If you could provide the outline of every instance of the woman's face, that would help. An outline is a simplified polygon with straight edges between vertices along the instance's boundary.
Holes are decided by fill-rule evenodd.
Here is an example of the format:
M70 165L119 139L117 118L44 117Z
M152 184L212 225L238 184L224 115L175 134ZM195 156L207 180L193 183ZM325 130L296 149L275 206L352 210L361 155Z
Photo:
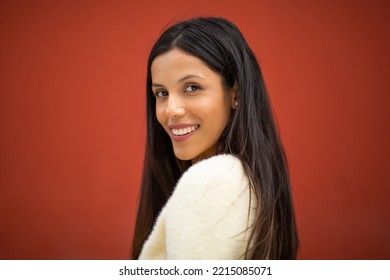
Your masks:
M222 77L207 66L203 61L196 57L188 54L177 48L171 50L156 57L151 65L152 89L156 97L156 118L171 138L175 155L182 160L191 160L195 162L201 159L207 158L217 153L217 143L230 118L231 110L234 106L235 93L233 89L226 89L222 84Z

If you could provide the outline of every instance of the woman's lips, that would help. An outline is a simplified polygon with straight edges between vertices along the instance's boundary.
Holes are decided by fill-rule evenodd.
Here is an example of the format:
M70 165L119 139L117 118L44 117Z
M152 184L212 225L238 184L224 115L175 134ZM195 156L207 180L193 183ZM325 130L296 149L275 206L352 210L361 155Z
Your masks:
M173 141L178 142L184 141L194 134L194 133L199 127L199 125L185 124L174 124L176 125L171 125L169 126L171 133L171 137Z

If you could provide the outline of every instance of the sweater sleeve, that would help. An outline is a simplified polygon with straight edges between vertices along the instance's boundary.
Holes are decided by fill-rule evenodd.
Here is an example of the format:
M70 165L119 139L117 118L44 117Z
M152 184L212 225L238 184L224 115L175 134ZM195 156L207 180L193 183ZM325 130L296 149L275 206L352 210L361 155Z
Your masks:
M244 173L241 163L237 158L227 155L214 157L196 164L187 171L178 183L174 192L166 207L165 234L167 255L167 259L243 259L250 234L248 229L251 219L249 214L253 214L253 210L249 211L251 205L247 178Z

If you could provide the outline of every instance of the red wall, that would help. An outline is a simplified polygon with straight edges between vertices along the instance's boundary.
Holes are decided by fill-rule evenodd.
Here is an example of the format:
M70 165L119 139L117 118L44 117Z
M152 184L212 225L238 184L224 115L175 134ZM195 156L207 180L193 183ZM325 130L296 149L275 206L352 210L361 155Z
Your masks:
M388 73L389 62L388 5L386 1L200 1L119 1L0 1L0 259L127 259L132 235L142 164L145 128L144 103L146 61L149 49L161 30L170 20L199 15L216 15L229 18L240 27L259 59L266 79L289 159L301 246L300 259L390 259L390 195L388 110L389 106Z

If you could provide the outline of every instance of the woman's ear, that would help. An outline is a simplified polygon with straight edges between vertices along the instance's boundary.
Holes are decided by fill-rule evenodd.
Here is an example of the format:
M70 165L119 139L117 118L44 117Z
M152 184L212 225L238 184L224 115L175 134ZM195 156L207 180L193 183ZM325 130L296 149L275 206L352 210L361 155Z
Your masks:
M231 105L232 109L236 109L238 105L238 90L237 83L235 83L233 87L231 89Z

